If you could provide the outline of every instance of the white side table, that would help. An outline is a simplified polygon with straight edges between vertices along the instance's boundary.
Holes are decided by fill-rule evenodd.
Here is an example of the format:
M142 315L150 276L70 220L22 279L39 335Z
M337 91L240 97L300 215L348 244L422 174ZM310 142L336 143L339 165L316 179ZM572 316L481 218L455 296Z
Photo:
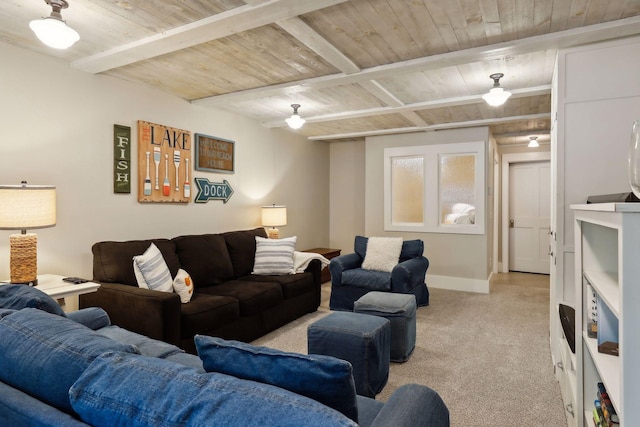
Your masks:
M45 274L41 275L38 275L38 284L36 288L44 292L55 299L59 299L94 292L100 287L99 283L89 282L78 284L69 283L62 280L65 276L50 274Z

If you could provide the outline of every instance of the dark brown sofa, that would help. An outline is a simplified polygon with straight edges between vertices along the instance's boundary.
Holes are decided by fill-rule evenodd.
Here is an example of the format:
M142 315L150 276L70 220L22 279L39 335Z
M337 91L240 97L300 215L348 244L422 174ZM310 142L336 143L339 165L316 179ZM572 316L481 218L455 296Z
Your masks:
M312 260L304 273L276 276L252 276L256 248L255 236L266 237L264 228L251 230L175 237L171 239L158 239L117 242L99 242L93 245L93 280L102 284L97 292L81 295L79 299L80 308L95 306L103 308L109 315L112 323L132 331L179 346L190 352L195 353L193 338L196 333L249 342L308 313L316 311L320 303L320 261ZM152 242L158 246L174 278L180 267L188 272L194 281L194 293L190 302L182 304L177 294L139 288L134 274L132 257L143 253Z

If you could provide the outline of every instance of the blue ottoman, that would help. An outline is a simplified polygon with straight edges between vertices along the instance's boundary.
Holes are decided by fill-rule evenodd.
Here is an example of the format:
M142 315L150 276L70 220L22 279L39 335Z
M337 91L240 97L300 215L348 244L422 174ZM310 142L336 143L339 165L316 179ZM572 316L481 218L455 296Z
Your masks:
M391 337L390 360L394 362L404 362L408 360L415 347L416 337L416 302L414 294L404 294L374 291L366 294L354 302L354 312L383 317L390 321L391 331Z
M348 361L352 364L357 394L373 398L383 389L387 382L389 373L390 351L390 322L385 318L349 312L334 312L308 326L308 353L332 356Z

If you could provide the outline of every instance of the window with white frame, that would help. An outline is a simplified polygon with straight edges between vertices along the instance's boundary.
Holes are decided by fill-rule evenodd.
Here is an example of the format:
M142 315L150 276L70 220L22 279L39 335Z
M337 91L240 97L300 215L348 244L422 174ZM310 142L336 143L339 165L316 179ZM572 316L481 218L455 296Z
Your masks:
M474 142L388 148L384 150L384 223L386 231L435 232L441 233L484 234L484 206L485 144L481 141Z

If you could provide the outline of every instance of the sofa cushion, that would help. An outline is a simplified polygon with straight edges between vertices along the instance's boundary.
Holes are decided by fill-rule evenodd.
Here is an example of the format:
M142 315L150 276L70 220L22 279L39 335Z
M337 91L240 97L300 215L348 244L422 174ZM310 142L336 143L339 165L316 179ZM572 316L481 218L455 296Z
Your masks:
M205 234L201 235L196 235L180 236L172 239L176 245L177 254L180 260L181 267L189 272L194 281L196 288L220 284L233 278L234 271L224 237L219 234Z
M372 237L368 239L366 255L362 264L362 268L369 270L389 272L390 273L397 264L398 264L402 247L402 238L388 237Z
M111 283L120 283L138 287L136 278L134 273L132 260L134 256L143 254L152 242L156 245L162 254L165 261L173 278L180 267L180 263L176 251L176 247L173 241L166 239L154 239L152 240L137 240L121 242L108 241L95 243L92 247L93 257L93 279L97 281Z
M120 353L106 353L96 359L75 383L69 393L73 407L84 421L94 426L166 427L171 426L276 426L356 426L353 422L336 411L305 397L271 386L215 373L205 373L164 360ZM153 392L132 392L132 390L153 390Z
M194 295L189 303L181 305L180 334L182 338L190 338L199 333L203 333L235 321L240 317L240 306L239 302L236 298L207 294L201 291L197 291Z
M225 240L230 258L233 266L234 278L250 275L253 270L256 247L255 236L266 238L267 236L265 229L260 227L252 230L236 231L227 232L222 234Z
M406 261L406 260L422 256L424 251L424 242L418 238L413 240L407 240L403 241L402 248L400 255L400 262ZM354 242L354 252L358 254L363 259L365 258L368 238L363 236L356 236Z
M284 299L290 299L313 291L316 286L311 272L288 275L252 275L243 277L238 280L247 281L270 282L278 283L282 289Z
M173 292L173 282L171 273L161 253L155 244L151 243L144 253L133 257L133 267L135 276L139 287L164 292Z
M256 236L256 248L254 265L252 274L257 275L270 275L295 274L293 258L297 238L296 236L280 239L269 239Z
M342 284L357 287L367 288L371 291L387 291L391 289L391 273L379 271L367 270L360 268L354 268L356 269L346 270L342 272Z
M0 286L0 308L19 310L25 308L34 308L62 316L67 316L58 303L51 297L38 288L25 285L10 284Z
M173 288L174 292L178 294L183 304L190 302L193 295L194 288L194 284L192 279L190 275L184 269L179 269L177 274L173 281Z
M88 328L69 319L32 308L25 308L0 319L0 333L3 349L0 353L0 380L33 396L57 408L68 412L72 411L68 394L70 387L95 358L106 351L119 351L133 353L138 352L134 346L118 343L95 332Z
M424 251L424 242L418 238L414 240L407 240L403 241L402 250L400 256L400 262L404 262L404 261L422 256Z
M209 295L225 296L234 298L239 301L240 313L241 316L251 316L260 313L281 303L283 300L282 288L278 283L236 280L232 280L224 284L202 289L197 292Z
M229 341L218 338L198 335L194 338L198 354L203 362L204 369L209 372L219 372L245 379L273 385L306 396L337 410L357 422L358 415L355 386L351 364L343 360L327 356L290 353L265 347L256 346L236 341Z

